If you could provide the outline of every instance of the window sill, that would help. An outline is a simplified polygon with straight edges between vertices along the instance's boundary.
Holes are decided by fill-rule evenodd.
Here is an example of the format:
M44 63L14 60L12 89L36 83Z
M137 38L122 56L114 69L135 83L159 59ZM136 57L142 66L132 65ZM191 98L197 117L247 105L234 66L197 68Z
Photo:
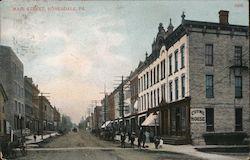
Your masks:
M215 65L211 64L213 65L205 64L205 66L212 67Z
M242 99L244 97L240 96L238 97L234 97L237 99Z

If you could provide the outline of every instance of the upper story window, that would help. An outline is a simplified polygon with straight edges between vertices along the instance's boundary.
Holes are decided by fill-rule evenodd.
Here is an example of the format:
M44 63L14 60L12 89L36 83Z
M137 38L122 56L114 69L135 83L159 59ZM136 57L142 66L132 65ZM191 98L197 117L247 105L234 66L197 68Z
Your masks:
M172 55L170 55L169 58L169 75L172 75Z
M140 77L138 80L138 91L140 92L141 91L140 86Z
M143 77L144 83L143 82L144 86L143 84L143 90L147 89L146 88L146 75L144 73Z
M159 63L157 66L157 82L159 82Z
M154 71L153 76L154 74L153 78L154 76L153 81L154 83L153 84L157 83L156 82L156 68L154 66Z
M160 100L160 92L158 87L157 92L157 103L159 106Z
M185 78L184 74L181 78L181 82L182 94L182 98L186 97L185 96Z
M213 64L213 44L206 44L205 47L205 65L208 66L212 66Z
M179 71L178 70L178 50L176 50L174 54L175 58L175 72Z
M178 88L179 90L178 85L178 79L175 79L175 99L178 100L179 91Z
M149 86L149 73L147 71L146 76L146 88L150 87Z
M213 89L214 91L213 80L213 75L206 75L206 98L213 98L214 96L214 92Z
M172 81L170 82L169 83L169 89L170 101L174 100L173 99L173 94L172 87L173 89L172 85Z
M181 51L181 68L184 68L185 66L185 52L184 54L185 50L185 46L183 46L185 45L181 46L180 53Z
M235 98L242 98L242 77L240 76L235 76Z
M165 77L165 58L162 62L161 60L161 79L162 81Z
M151 87L153 85L152 81L153 83L153 73L151 68L150 75L150 85Z
M238 66L242 66L242 47L240 46L235 46L234 62L235 64L234 65Z

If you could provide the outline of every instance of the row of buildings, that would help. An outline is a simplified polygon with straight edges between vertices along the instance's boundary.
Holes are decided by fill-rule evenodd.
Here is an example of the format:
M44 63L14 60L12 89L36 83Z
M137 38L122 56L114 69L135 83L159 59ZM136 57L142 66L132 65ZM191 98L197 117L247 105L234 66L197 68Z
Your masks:
M229 24L229 11L220 10L219 13L219 23L200 21L186 20L183 12L181 23L175 30L170 18L169 26L165 30L162 23L159 24L157 35L152 44L152 49L151 54L146 53L145 60L139 62L138 66L114 91L109 94L105 95L103 106L95 109L90 126L94 129L103 128L110 126L115 127L117 123L125 126L126 131L133 132L137 132L140 127L144 127L149 130L153 131L155 135L163 137L165 143L170 143L175 144L182 143L189 143L201 145L206 144L211 144L240 143L236 138L243 140L250 132L249 77L249 27L245 26Z
M11 134L12 131L15 135L19 136L26 133L42 134L46 131L50 131L57 130L59 126L60 120L60 114L57 108L51 105L51 104L47 97L43 95L40 91L38 87L33 81L31 77L23 76L24 73L23 64L17 56L10 47L0 45L0 136L3 137Z

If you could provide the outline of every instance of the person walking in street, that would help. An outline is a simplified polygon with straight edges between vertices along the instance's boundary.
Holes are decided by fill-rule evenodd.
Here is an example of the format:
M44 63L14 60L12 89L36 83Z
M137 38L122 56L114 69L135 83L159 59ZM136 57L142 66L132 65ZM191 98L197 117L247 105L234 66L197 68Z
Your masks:
M142 132L142 147L145 148L146 136L145 132L143 130Z
M36 144L36 135L35 134L33 135L34 141Z
M130 138L131 143L131 147L134 148L134 143L135 139L136 135L135 137L135 132L132 132L131 139Z
M124 148L125 148L125 142L126 136L123 131L121 134L121 147Z

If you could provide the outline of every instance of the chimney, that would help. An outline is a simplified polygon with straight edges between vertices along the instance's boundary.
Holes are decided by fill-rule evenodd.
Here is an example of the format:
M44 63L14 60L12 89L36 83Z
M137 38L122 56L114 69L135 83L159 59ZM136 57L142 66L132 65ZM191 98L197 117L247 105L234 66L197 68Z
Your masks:
M228 21L228 19L229 11L224 10L220 10L219 13L219 23L222 24L229 24Z

